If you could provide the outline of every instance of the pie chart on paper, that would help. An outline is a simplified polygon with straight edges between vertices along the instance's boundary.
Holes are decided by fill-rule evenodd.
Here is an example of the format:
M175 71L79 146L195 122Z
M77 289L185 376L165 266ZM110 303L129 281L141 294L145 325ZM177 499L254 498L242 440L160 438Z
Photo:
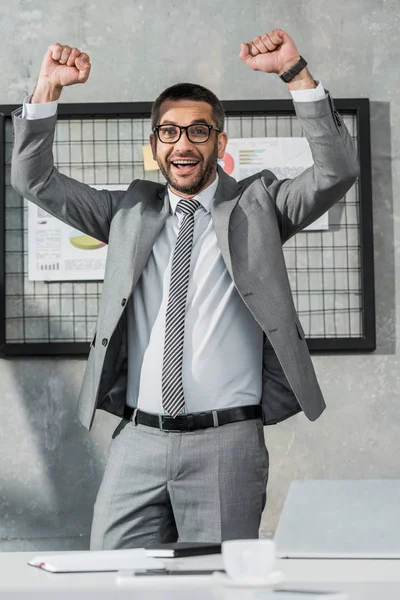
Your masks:
M231 154L227 153L226 152L220 162L220 164L224 171L229 175L234 171L235 165L234 160Z
M79 232L74 232L74 234L70 236L69 240L72 245L77 248L83 250L95 250L104 247L106 244L86 234L83 234Z

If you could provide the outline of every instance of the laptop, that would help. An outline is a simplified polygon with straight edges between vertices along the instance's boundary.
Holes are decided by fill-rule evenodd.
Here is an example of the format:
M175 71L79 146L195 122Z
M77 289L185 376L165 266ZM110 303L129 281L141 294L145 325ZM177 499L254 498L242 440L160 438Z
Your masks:
M347 480L296 480L291 483L274 538L278 558L311 558L400 559L400 479L351 479Z

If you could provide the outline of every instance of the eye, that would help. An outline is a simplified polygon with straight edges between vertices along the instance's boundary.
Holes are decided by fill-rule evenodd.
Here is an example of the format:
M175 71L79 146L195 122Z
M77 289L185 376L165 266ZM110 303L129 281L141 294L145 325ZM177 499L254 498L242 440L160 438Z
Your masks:
M168 137L175 137L177 134L178 130L176 127L172 126L164 126L160 128L160 132L161 132L163 136Z
M195 135L200 136L207 135L208 133L208 128L205 126L200 125L196 125L191 129L191 133Z

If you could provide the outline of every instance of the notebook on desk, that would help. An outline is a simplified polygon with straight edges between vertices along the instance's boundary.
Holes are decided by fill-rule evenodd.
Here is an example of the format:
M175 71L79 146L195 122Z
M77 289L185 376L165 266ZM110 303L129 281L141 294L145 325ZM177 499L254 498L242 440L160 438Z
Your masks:
M28 561L28 565L33 566L54 573L100 572L127 570L138 570L163 569L165 564L161 561L147 556L143 548L141 549L102 551L78 551L65 553L59 552L34 556Z
M309 558L400 559L400 479L359 479L357 480L319 480L293 481L291 485L282 511L274 538L278 558Z

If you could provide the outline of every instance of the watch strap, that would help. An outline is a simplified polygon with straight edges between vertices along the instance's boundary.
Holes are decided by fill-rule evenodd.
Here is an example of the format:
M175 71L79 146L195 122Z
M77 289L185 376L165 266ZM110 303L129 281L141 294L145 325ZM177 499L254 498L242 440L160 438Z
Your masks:
M280 77L285 83L288 83L297 75L307 66L307 62L301 55L300 58L298 62L292 67L283 73Z

